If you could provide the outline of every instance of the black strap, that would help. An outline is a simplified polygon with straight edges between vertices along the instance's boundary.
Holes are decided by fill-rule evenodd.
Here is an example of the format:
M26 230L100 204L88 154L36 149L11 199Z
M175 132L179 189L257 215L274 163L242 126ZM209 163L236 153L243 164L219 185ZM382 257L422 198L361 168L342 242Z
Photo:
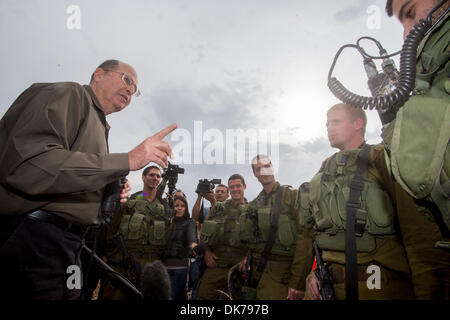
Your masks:
M258 265L256 269L256 274L252 278L250 286L256 289L258 285L274 244L275 243L276 235L278 228L278 222L281 210L282 197L283 193L284 187L280 186L277 191L274 205L272 209L271 215L272 217L269 235L266 242L265 246L260 258Z
M199 212L199 216L198 221L200 224L204 223L205 218L204 211L204 201L202 197L201 202L201 206Z
M358 288L357 265L357 253L355 229L356 227L356 215L361 206L360 199L361 194L364 187L364 182L363 180L368 166L371 147L370 145L365 144L358 156L357 160L357 166L355 175L350 184L350 189L349 198L346 205L347 216L346 219L346 233L345 250L346 264L345 268L346 276L345 274L346 284L346 300L358 300Z

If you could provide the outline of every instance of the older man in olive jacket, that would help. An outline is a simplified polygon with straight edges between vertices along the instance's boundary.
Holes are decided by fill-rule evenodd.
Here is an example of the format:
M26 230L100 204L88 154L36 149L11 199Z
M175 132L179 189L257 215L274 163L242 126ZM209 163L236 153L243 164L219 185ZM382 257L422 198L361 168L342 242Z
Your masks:
M176 127L176 123L149 138L129 152L109 154L108 137L109 126L105 116L126 108L137 91L137 73L131 66L117 60L107 60L94 71L89 86L70 82L34 84L20 95L0 121L0 203L0 286L8 298L45 299L77 299L80 294L80 287L75 279L69 279L80 265L81 240L87 226L98 224L104 185L127 175L130 170L139 170L152 160L162 166L167 166L167 157L172 153L169 144L161 140ZM122 192L123 202L127 198L129 185Z

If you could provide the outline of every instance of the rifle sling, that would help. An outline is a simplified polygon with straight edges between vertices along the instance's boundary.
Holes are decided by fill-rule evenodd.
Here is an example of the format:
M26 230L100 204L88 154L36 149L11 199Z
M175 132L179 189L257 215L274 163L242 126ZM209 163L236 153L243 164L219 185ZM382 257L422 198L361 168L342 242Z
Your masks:
M346 221L345 255L346 261L345 269L346 291L346 300L358 300L358 289L357 266L357 253L355 229L357 227L356 222L356 213L361 206L360 199L361 194L364 187L364 182L363 180L368 167L371 147L370 145L365 144L358 156L357 161L357 166L355 175L350 184L350 189L349 198L346 205L347 216ZM363 230L358 230L358 234L362 234Z
M281 185L277 190L275 202L271 213L272 218L271 222L270 231L264 248L259 261L258 265L256 269L256 274L252 277L251 282L249 286L256 289L258 285L261 278L269 257L276 238L276 234L278 229L278 222L281 210L282 197L284 189Z

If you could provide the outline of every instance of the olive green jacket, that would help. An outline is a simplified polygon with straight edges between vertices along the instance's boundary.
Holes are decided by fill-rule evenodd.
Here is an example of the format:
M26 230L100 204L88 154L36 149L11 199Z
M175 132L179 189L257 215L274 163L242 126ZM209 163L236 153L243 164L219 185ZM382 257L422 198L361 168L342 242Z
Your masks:
M72 222L84 225L98 224L102 195L102 188L107 184L128 174L129 164L127 153L109 154L108 145L108 137L109 127L102 109L91 88L87 85L83 86L72 82L62 82L60 83L40 83L34 84L19 96L0 121L0 148L2 152L0 156L0 214L23 214L39 208L50 211Z

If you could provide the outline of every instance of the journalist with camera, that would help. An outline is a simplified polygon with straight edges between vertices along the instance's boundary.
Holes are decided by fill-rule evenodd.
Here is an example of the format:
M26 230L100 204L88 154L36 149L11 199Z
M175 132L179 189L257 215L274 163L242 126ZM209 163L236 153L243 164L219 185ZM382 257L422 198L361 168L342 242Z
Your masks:
M239 216L245 211L246 207L244 193L246 186L244 178L238 174L233 174L228 180L228 187L231 193L232 198L224 202L216 202L207 218L203 224L200 235L200 243L206 246L205 258L205 263L207 267L204 272L198 295L198 300L211 300L218 299L220 295L219 291L228 292L227 280L229 268L236 264L244 258L245 252L239 238Z
M197 186L196 191L198 195L195 203L192 210L192 217L201 224L202 224L208 215L211 209L217 201L222 202L228 199L229 193L228 187L226 185L222 184L220 179L212 179L210 182L206 179L202 179ZM208 200L210 204L209 206L204 206L204 199ZM217 186L214 193L214 185L217 184Z

